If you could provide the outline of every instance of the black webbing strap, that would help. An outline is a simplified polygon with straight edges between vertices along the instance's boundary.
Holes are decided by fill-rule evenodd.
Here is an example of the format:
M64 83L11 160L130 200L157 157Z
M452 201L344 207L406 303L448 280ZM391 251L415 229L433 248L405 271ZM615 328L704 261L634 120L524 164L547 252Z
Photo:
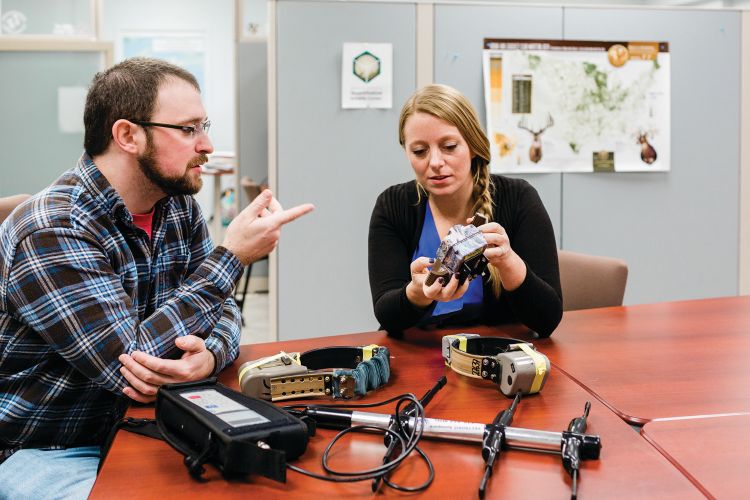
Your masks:
M101 448L101 458L97 473L101 470L104 460L110 449L119 429L123 429L129 432L160 440L165 440L158 427L155 419L141 419L129 417L125 417L117 422L112 428L103 444Z

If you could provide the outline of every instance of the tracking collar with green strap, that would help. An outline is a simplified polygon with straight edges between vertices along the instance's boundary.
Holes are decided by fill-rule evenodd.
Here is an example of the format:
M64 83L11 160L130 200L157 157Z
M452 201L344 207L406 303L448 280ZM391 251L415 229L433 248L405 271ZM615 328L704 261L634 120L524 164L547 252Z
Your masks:
M362 395L387 383L390 375L390 366L389 351L385 346L372 345L355 347L341 346L314 349L303 353L281 353L245 363L240 366L238 373L240 388L244 394L266 400L277 401L318 396L331 396L336 399L347 399Z
M532 344L520 340L500 337L483 337L477 334L461 333L460 334L444 336L442 340L442 354L446 364L455 372L470 377L490 380L498 384L499 388L504 395L512 397L519 392L523 394L533 394L541 391L550 370L549 358L536 351Z

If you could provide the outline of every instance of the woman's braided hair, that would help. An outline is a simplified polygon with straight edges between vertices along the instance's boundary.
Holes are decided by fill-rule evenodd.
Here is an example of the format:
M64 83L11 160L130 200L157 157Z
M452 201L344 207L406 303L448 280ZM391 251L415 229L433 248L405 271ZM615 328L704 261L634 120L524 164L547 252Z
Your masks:
M407 119L412 115L419 112L427 113L445 121L456 127L469 146L471 152L474 156L471 161L471 170L474 185L472 195L473 205L471 213L483 213L491 222L493 210L492 192L493 188L489 170L490 156L490 143L480 124L475 110L467 98L457 90L449 86L440 84L430 84L416 91L403 106L399 121L399 143L405 147L404 128ZM498 297L502 288L495 266L489 266L491 284L494 295ZM428 195L424 187L417 183L417 194L420 201L422 194Z

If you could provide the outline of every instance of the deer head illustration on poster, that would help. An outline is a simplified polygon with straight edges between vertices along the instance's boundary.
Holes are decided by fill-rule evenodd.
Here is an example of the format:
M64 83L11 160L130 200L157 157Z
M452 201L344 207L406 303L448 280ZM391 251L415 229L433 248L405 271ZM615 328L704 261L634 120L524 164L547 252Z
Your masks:
M533 137L529 152L529 158L532 162L537 163L542 159L542 150L541 135L550 127L554 125L554 121L550 113L548 114L546 124L542 127L538 129L533 129L529 127L525 116L518 122L518 127L531 133Z

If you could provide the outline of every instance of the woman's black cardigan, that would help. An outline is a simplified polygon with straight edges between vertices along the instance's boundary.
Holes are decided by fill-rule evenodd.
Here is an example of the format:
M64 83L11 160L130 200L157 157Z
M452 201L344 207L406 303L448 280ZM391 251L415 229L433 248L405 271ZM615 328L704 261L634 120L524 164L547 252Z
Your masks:
M562 315L562 302L556 244L550 219L536 190L525 180L492 175L494 204L492 220L503 226L509 236L511 247L527 264L527 274L523 283L513 292L502 290L499 299L495 297L487 281L488 273L484 280L482 313L480 322L488 325L511 322L521 322L542 337L548 337L560 322ZM424 195L418 203L415 181L388 187L377 199L370 221L368 247L369 278L375 314L383 329L396 333L413 326L430 311L432 306L420 308L410 303L406 296L406 287L411 280L410 264L420 237L425 216L426 200Z

